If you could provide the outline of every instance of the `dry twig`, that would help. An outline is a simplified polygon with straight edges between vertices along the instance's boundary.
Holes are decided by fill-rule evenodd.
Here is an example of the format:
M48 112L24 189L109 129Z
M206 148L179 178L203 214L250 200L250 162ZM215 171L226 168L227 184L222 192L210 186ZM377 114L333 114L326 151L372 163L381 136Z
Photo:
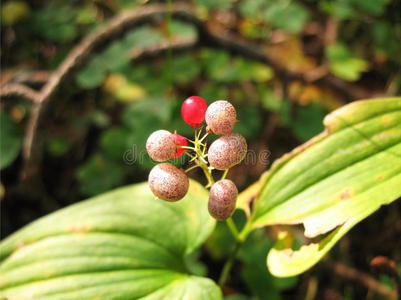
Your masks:
M401 277L397 269L396 263L386 257L382 256L378 256L371 260L371 266L375 268L389 276L393 279L397 290L397 297L396 299L400 300L401 298Z
M373 277L368 274L362 272L344 265L340 263L336 262L331 264L330 265L331 269L339 276L345 279L362 284L368 288L368 289L392 299L397 299L396 292L392 290L386 286L382 284Z

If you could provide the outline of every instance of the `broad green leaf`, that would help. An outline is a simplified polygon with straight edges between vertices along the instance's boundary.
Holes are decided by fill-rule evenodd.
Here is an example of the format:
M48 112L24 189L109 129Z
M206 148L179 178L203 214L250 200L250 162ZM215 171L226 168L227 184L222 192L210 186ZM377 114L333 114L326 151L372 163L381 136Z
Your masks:
M306 237L315 237L333 230L333 232L318 243L314 243L302 247L298 252L290 249L274 250L270 252L268 262L271 272L278 276L288 276L301 273L315 263L354 225L378 209L382 205L388 204L401 196L401 98L388 98L354 102L326 116L324 123L326 127L325 131L305 144L300 146L276 162L262 181L260 195L256 203L252 220L254 227L258 227L275 224L292 224L303 223Z
M19 154L21 148L22 142L22 134L17 125L4 111L0 111L1 136L0 151L0 169L5 168L12 164Z
M39 220L31 224L9 237L0 244L2 262L0 266L0 298L19 299L26 297L37 299L159 299L222 299L221 291L211 280L189 274L185 264L185 257L192 252L209 236L215 225L207 210L207 191L198 183L191 181L189 192L185 198L175 203L169 203L155 198L151 193L146 183L124 187L63 209Z

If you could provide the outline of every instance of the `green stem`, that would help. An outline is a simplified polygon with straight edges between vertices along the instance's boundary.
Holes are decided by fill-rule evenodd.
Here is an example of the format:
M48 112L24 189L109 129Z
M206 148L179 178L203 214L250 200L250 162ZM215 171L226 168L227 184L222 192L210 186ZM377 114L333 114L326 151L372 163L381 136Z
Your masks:
M228 259L223 267L222 271L219 278L218 283L221 288L224 286L232 267L239 249L246 239L248 235L251 231L252 230L252 226L250 222L248 221L242 230L241 233L237 234L236 241ZM231 223L230 222L229 219L232 219L231 218L227 219L227 224Z
M195 150L193 151L197 150L193 147L187 146L178 146L178 148L188 149L191 150Z
M226 169L223 174L221 178L221 180L225 179L228 173L229 169Z
M231 217L227 219L226 218L226 223L230 230L236 240L238 240L239 233L235 224Z
M211 171L208 167L202 160L198 160L198 164L202 169L208 181L207 187L211 187L215 182L213 177L211 173Z
M186 173L200 166L197 164L196 164L191 167L185 170Z

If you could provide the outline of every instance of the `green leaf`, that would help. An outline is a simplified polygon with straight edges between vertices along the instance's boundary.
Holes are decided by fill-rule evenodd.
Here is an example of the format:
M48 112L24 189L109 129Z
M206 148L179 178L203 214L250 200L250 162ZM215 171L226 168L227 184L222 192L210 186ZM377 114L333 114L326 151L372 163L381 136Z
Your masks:
M329 66L332 73L337 76L346 80L351 81L355 81L359 79L361 75L361 73L367 71L369 66L366 60L353 56L346 47L345 45L338 43L329 46L326 50L326 56L329 61Z
M390 203L401 196L401 98L388 98L354 102L326 116L324 122L326 130L305 144L300 146L276 162L263 180L260 196L256 203L252 221L254 227L278 224L292 224L303 223L306 237L315 237L333 230L334 231L317 243L312 243L295 251L288 248L281 250L278 247L270 252L268 259L269 270L276 276L289 276L301 273L313 265L354 225L384 205Z
M296 136L298 138L302 141L306 141L322 131L323 131L324 127L322 124L322 121L325 115L324 111L318 104L312 104L307 106L301 106L297 107L296 114L294 119L290 121L290 126L293 132Z
M70 150L73 143L73 142L70 137L62 136L51 136L47 138L47 149L52 155L57 156L61 156L65 154Z
M51 41L62 43L66 43L72 41L77 37L79 32L77 27L74 22L76 18L77 12L70 4L64 4L52 2L39 10L34 12L30 23L30 29L35 33Z
M368 1L360 0L350 0L351 3L358 8L363 12L364 12L371 15L378 15L376 16L383 14L385 7L390 1L391 0L372 0Z
M107 62L103 60L101 56L98 56L92 59L90 63L77 74L76 79L77 83L81 88L88 89L94 88L100 86L106 78Z
M80 189L83 194L91 196L99 194L117 186L123 183L124 176L122 168L123 158L121 155L121 163L116 162L106 159L100 155L94 155L83 165L79 168L77 176L80 183Z
M151 193L146 183L124 187L63 209L39 220L31 224L4 240L0 245L0 250L3 260L0 266L0 298L17 299L28 295L32 298L49 300L54 299L152 299L222 299L221 291L211 280L189 274L185 269L184 258L206 240L216 224L209 215L207 209L207 191L198 183L191 181L189 192L185 198L176 203L170 203L155 198Z
M243 262L243 266L241 274L244 281L254 296L257 296L257 299L281 299L280 294L280 290L292 288L297 282L297 277L283 278L279 278L272 276L266 268L264 264L266 257L266 252L272 248L273 244L267 237L264 230L261 229L253 231L239 251L238 258Z
M9 1L2 5L1 10L1 14L2 18L1 22L6 25L12 25L19 22L20 21L25 19L29 16L30 12L30 9L28 5L23 1Z
M182 55L173 59L171 68L172 76L173 80L178 83L187 83L193 81L200 73L201 69L200 65L196 59L191 55Z
M255 107L249 105L242 107L238 110L238 120L242 120L237 122L234 130L239 133L243 135L248 139L252 139L257 137L262 126L262 122L260 117L259 112Z
M0 169L3 169L11 165L18 156L21 149L22 141L22 134L17 125L4 111L0 111L1 132L0 155Z
M264 16L266 21L271 23L275 27L280 28L292 33L297 33L301 31L309 18L309 14L307 10L303 6L296 2L282 1L274 1L270 7L266 11Z
M132 145L129 145L129 137L130 133L127 129L119 127L113 127L104 132L101 138L101 144L102 150L104 150L107 155L111 158L122 161L125 151Z

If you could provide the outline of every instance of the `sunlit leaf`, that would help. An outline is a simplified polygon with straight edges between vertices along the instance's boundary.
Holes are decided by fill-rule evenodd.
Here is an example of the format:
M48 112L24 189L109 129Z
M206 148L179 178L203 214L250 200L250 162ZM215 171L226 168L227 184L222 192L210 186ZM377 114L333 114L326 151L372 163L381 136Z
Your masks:
M114 73L108 75L103 85L103 89L117 99L123 102L130 102L143 99L146 95L146 91L139 85L135 83L128 81L126 77L120 74Z
M39 220L25 227L2 242L0 248L2 262L0 266L0 298L21 299L27 297L45 299L97 299L101 300L120 299L222 299L221 291L212 280L192 275L186 271L185 258L205 240L214 228L215 222L208 213L206 204L208 195L207 191L198 183L191 181L189 192L185 198L176 203L170 203L155 198L145 183L125 187L63 209Z
M336 229L319 243L313 243L294 252L290 249L278 250L269 256L269 267L272 273L278 276L288 276L300 273L314 264L355 224L375 211L382 205L388 204L401 196L401 97L354 102L328 115L324 121L326 130L305 144L300 146L276 162L263 181L259 198L256 203L252 223L257 227L275 224L290 224L303 223L306 237L315 237Z
M9 1L5 3L3 3L1 9L2 23L6 25L12 25L20 21L25 19L29 16L30 12L30 9L26 2L22 1Z

